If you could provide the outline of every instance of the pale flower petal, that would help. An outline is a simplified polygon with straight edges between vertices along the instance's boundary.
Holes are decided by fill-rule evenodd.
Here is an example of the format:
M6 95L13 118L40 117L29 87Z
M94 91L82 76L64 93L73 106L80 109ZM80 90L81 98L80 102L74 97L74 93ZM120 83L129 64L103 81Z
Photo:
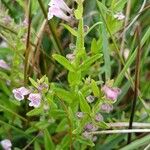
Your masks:
M10 68L8 64L3 60L1 58L0 63L0 68L7 69L5 70L10 70Z
M4 150L11 150L12 144L10 140L8 139L4 139L6 140L3 140L0 142L2 147L3 147Z
M53 6L49 8L48 16L48 20L52 19L53 16L55 16L64 20L68 22L71 21L71 16L67 16L60 8Z
M37 93L31 93L28 98L29 102L30 100L29 106L32 106L36 108L40 106L41 102L41 94Z
M67 13L72 13L72 9L70 9L64 1L65 0L51 0L49 4L47 4L51 7L53 7L54 6L59 8L63 10L64 11L69 12Z

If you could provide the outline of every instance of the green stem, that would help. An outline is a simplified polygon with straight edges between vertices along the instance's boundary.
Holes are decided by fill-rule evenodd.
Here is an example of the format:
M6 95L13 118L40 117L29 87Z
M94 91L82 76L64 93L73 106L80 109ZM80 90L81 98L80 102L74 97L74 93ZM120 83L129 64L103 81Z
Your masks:
M58 40L56 32L52 23L48 21L48 25L52 35L52 41L55 47L58 52L58 53L62 54L62 49L59 39ZM42 1L43 0L38 0L38 2L41 8L44 15L45 19L47 19L47 12Z

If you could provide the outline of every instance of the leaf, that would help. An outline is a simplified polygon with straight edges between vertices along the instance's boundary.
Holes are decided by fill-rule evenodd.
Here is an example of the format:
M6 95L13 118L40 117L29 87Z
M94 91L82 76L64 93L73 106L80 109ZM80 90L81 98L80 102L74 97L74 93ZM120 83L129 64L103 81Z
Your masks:
M55 94L61 99L69 103L73 102L72 101L72 95L70 94L71 93L63 89L56 87L54 89Z
M45 150L51 150L49 149L54 150L55 148L55 146L48 131L46 128L44 131L44 142Z
M87 59L83 62L84 63L80 65L79 70L80 68L82 72L83 71L87 69L96 61L103 56L101 55L103 54L97 54Z
M129 0L118 0L113 7L113 10L118 11L122 11L122 10L127 2Z
M34 150L41 150L40 145L36 140L34 143Z
M93 38L91 45L91 50L92 54L98 54L100 51L100 47L99 47L95 38Z
M104 25L101 26L102 30L102 41L103 45L102 43L103 49L102 47L104 59L104 63L105 77L106 80L109 80L111 76L111 68L110 53L109 44L106 30Z
M81 79L81 71L80 70L76 72L69 72L68 75L68 81L71 86L76 85L78 85L80 83Z
M124 67L120 73L117 77L115 81L114 86L119 86L121 83L125 74L130 66L134 61L136 57L137 49L138 49L137 47L127 61ZM150 36L150 27L149 27L142 39L141 42L141 48L149 38Z
M120 149L121 150L129 150L140 149L141 146L145 145L150 143L150 136L148 133L148 135L141 138L135 141L130 144L129 144L126 146Z
M39 128L41 130L46 128L51 124L49 122L45 121L39 121L41 122L37 122L35 125L35 127Z
M29 80L34 87L38 88L38 83L33 80L33 79L29 77Z
M88 103L80 91L78 92L79 96L80 104L80 108L82 112L89 113L90 114L91 113L91 109Z
M99 97L100 95L99 87L98 87L96 82L92 79L91 83L91 87L95 97Z
M43 109L41 108L36 108L30 111L25 115L29 116L33 116L40 115L42 112L43 114Z
M75 70L72 64L64 57L60 55L56 54L55 55L54 53L53 58L63 66L70 71L74 72Z
M64 131L69 128L68 126L68 122L66 118L62 120L61 121L58 125L56 129L56 132L60 132Z
M67 29L72 35L77 36L77 31L70 27L69 25L61 23L61 25Z
M102 22L98 22L96 23L91 27L89 29L85 34L84 36L86 36L98 25L102 24Z

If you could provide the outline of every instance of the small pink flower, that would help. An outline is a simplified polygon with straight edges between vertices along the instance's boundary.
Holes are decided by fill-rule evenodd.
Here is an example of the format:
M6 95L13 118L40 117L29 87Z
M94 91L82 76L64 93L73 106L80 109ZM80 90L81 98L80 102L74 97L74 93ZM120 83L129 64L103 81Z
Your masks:
M83 118L84 117L84 113L82 112L77 112L76 115L78 118Z
M28 98L29 102L30 100L29 106L32 106L36 108L40 106L41 102L41 94L37 93L31 93Z
M92 136L89 132L85 131L82 133L82 136L87 139L91 139L92 137Z
M14 95L15 99L17 99L19 101L23 100L25 95L28 95L30 92L30 90L29 90L24 87L20 87L20 88L13 89L13 91L12 91Z
M120 89L115 87L113 88L109 87L106 85L105 84L102 88L102 90L104 93L107 99L114 100L112 101L117 100L118 97L121 92L121 90Z
M95 98L94 96L90 95L86 97L86 100L89 102L87 103L91 103L94 102Z
M119 20L123 20L125 17L123 13L121 12L119 12L115 14L114 17L115 18Z
M97 115L96 113L95 120L98 122L103 121L103 117L99 112Z
M72 17L71 16L67 16L60 8L53 6L49 8L48 16L48 20L52 19L53 17L54 16L55 16L64 20L68 22L70 22Z
M104 111L108 113L113 110L113 106L109 104L103 103L100 108L100 110Z
M0 68L7 69L5 70L10 70L10 68L7 63L3 60L1 58L0 63Z
M72 9L70 9L64 1L65 0L51 0L48 5L51 7L55 6L56 7L62 9L62 10L67 12L71 14L72 13Z
M67 53L66 57L69 61L73 61L75 58L75 54L70 54L72 53L68 54Z
M28 27L29 22L28 24L28 18L25 18L23 21L22 25L25 27Z
M3 140L0 142L3 149L6 150L11 150L12 144L10 140L8 139L4 139L6 140Z

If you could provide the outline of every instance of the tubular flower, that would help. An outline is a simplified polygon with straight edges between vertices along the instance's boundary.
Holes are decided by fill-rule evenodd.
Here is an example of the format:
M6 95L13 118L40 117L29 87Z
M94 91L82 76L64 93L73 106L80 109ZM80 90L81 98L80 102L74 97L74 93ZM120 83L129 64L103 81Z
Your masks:
M6 150L11 150L12 144L10 140L8 139L4 139L6 140L3 140L0 142L3 149Z
M56 7L62 9L62 10L67 12L71 14L72 13L72 9L70 9L64 1L65 0L51 0L48 5L51 7L55 6Z
M5 70L10 70L10 68L7 63L3 60L1 58L0 63L0 68L7 69Z
M104 93L107 99L114 100L112 101L116 100L121 92L121 90L120 89L115 87L113 88L109 87L106 85L105 84L102 88L102 90Z
M20 87L20 88L13 89L13 91L12 91L14 95L15 99L17 99L19 101L23 100L25 95L27 95L31 92L29 90L24 87Z
M50 8L49 6L48 16L48 20L52 19L53 17L54 16L55 16L64 20L68 22L70 22L72 18L72 9L69 8L63 0L51 0L49 4ZM70 15L71 16L67 16L66 13L69 13Z
M29 106L32 106L36 108L40 106L41 102L41 94L37 93L31 93L28 98L29 102L30 100Z

